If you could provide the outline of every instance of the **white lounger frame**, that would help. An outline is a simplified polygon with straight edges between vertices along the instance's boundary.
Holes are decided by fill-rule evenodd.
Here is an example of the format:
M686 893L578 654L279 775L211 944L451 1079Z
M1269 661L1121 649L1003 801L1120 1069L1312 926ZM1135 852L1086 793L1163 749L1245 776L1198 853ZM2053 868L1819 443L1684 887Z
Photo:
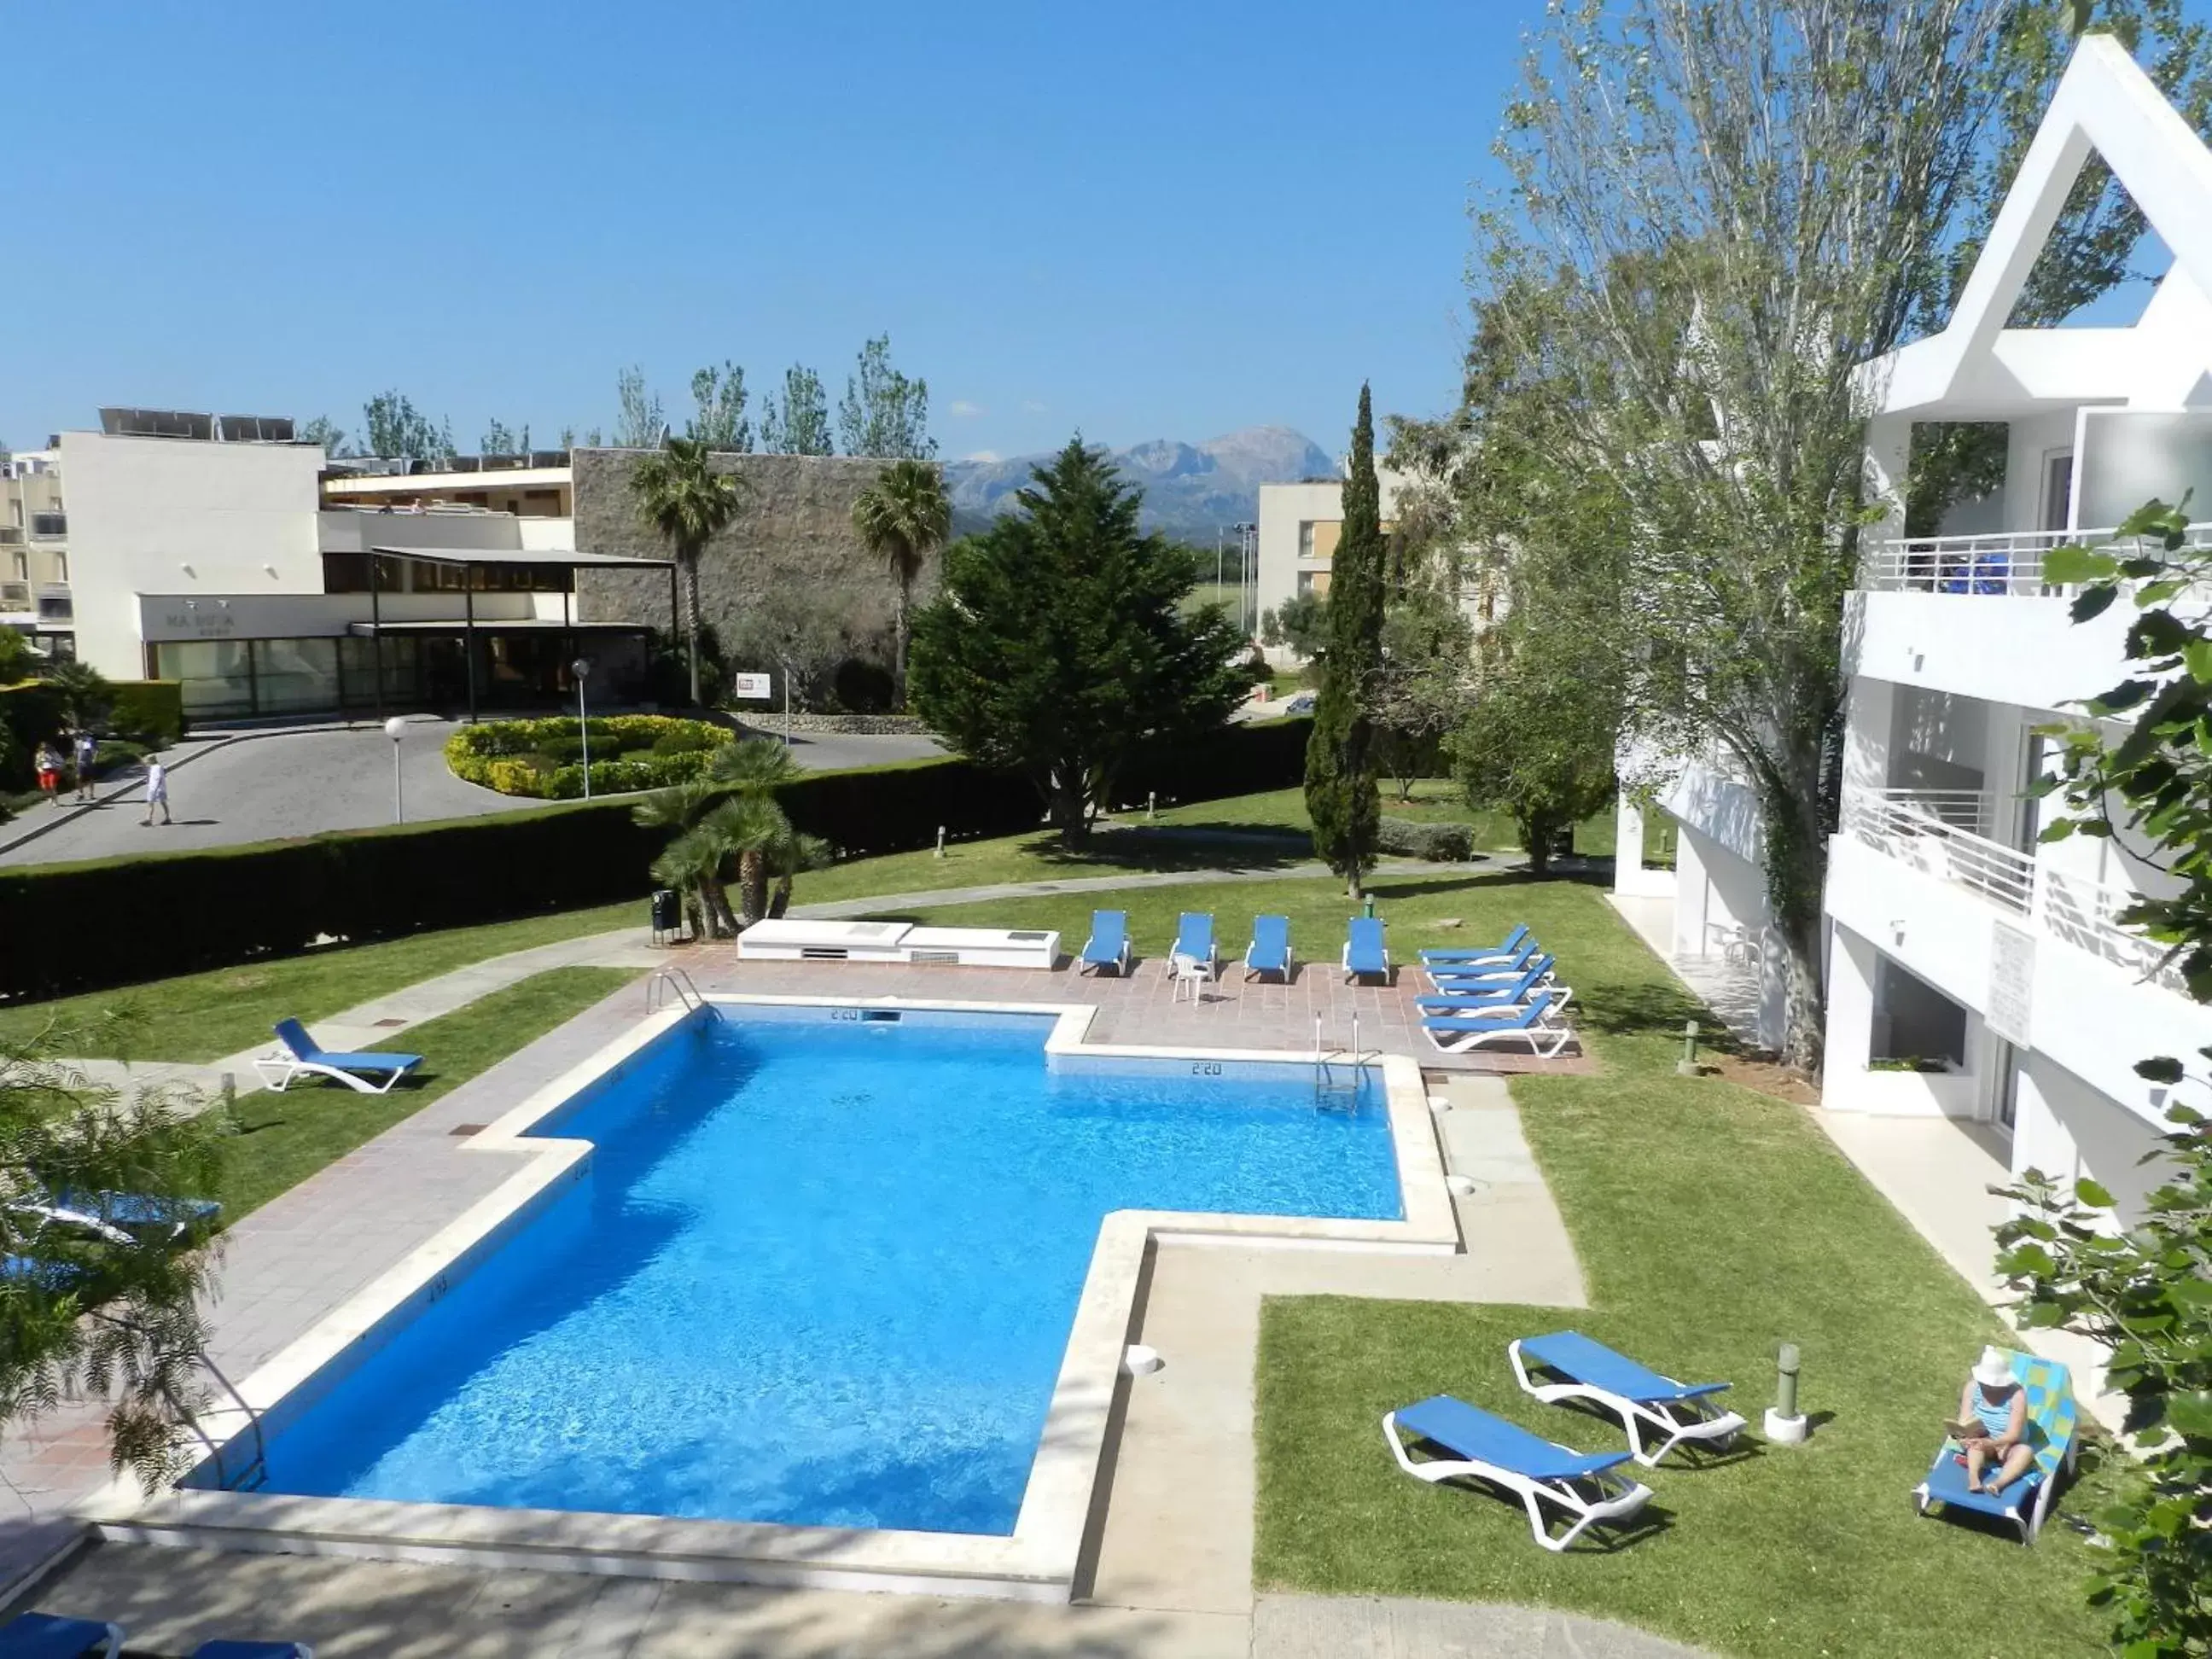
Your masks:
M1571 1028L1552 1020L1558 1006L1556 1002L1534 1024L1516 1025L1501 1024L1494 1029L1437 1031L1424 1024L1421 1030L1434 1048L1447 1054L1470 1052L1492 1041L1502 1039L1525 1040L1533 1057L1547 1060L1557 1057L1576 1036ZM1548 1048L1540 1045L1539 1036L1552 1039ZM1443 1018L1424 1012L1427 1018Z
M1745 1419L1735 1412L1719 1412L1708 1395L1680 1401L1640 1401L1578 1380L1548 1383L1533 1379L1522 1358L1520 1339L1509 1344L1509 1360L1523 1390L1547 1404L1579 1399L1599 1405L1621 1418L1635 1461L1646 1468L1656 1468L1667 1453L1683 1442L1713 1443L1724 1449L1745 1426ZM1659 1437L1655 1448L1646 1450L1645 1434Z
M332 1078L361 1093L387 1094L410 1067L392 1066L382 1085L372 1083L362 1077L318 1061L306 1061L282 1047L252 1061L268 1088L282 1092L303 1074Z
M1592 1524L1633 1516L1652 1496L1651 1489L1613 1470L1601 1471L1574 1480L1533 1478L1487 1462L1452 1456L1419 1462L1409 1458L1399 1434L1394 1410L1381 1419L1387 1443L1401 1468L1415 1478L1432 1484L1469 1476L1520 1497L1526 1509L1535 1541L1548 1551L1562 1553ZM1565 1532L1553 1538L1540 1502L1550 1502L1572 1518ZM1583 1484L1595 1486L1601 1496L1593 1501L1576 1488Z

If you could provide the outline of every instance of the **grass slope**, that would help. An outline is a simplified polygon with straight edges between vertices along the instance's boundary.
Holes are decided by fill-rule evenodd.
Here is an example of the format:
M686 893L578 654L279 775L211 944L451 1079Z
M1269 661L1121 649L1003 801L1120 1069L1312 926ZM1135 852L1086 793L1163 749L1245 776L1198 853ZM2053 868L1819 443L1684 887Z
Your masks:
M1724 1653L1751 1656L2041 1656L2102 1652L2098 1622L2081 1604L2086 1546L2057 1525L2031 1550L1967 1525L1916 1517L1910 1499L1979 1345L2005 1338L1991 1313L1838 1154L1801 1109L1717 1080L1675 1079L1669 1034L1686 1005L1672 982L1588 889L1491 886L1456 899L1485 937L1523 917L1558 951L1606 1066L1603 1075L1516 1079L1525 1130L1573 1235L1594 1305L1570 1311L1316 1298L1271 1301L1265 1309L1257 1376L1259 1486L1255 1576L1262 1585L1312 1592L1528 1601L1609 1616ZM1696 1470L1674 1462L1650 1474L1652 1529L1617 1549L1553 1556L1534 1547L1519 1504L1407 1480L1380 1443L1383 1413L1435 1392L1456 1393L1563 1443L1589 1449L1620 1445L1619 1427L1527 1398L1515 1385L1504 1351L1513 1336L1574 1327L1676 1376L1734 1379L1738 1408L1753 1421L1770 1398L1777 1344L1795 1340L1803 1350L1803 1405L1818 1424L1812 1441Z
M642 901L422 934L374 944L342 947L0 1010L0 1039L20 1040L37 1033L51 1021L64 1028L95 1023L112 1011L129 1016L129 1057L203 1064L268 1041L276 1020L295 1016L307 1024L457 969L509 952L629 926L643 926L646 906Z
M634 969L565 967L535 975L397 1035L392 1046L425 1056L416 1079L382 1096L365 1096L334 1085L301 1084L281 1093L264 1091L240 1097L234 1110L240 1133L228 1143L220 1198L231 1221L247 1213L611 994L637 975Z

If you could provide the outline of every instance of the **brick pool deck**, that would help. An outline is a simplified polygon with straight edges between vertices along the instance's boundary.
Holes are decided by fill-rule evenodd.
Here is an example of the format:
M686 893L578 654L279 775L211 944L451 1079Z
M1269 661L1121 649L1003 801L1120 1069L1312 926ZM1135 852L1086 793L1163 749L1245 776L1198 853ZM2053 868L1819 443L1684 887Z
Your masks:
M419 1246L518 1169L519 1158L458 1149L462 1133L492 1121L633 1027L647 1014L646 987L634 983L349 1153L240 1221L223 1236L209 1355L233 1381L244 1378ZM1288 984L1245 981L1240 963L1229 963L1196 1003L1176 999L1163 959L1140 960L1127 979L1075 973L1066 962L1048 971L840 963L741 962L727 944L669 950L665 964L684 969L702 992L820 997L1093 1004L1099 1011L1090 1036L1097 1042L1312 1051L1317 1018L1325 1046L1349 1049L1356 1013L1360 1051L1413 1054L1434 1072L1584 1071L1589 1064L1574 1054L1548 1062L1503 1052L1455 1056L1437 1054L1418 1030L1419 973L1401 969L1389 985L1347 983L1334 963L1303 964ZM15 1503L0 1519L0 1587L17 1585L84 1534L70 1512L107 1479L107 1439L99 1412L69 1405L0 1443L0 1478ZM238 1112L246 1127L282 1119L285 1096L259 1092L240 1099Z
M1416 999L1429 988L1416 969L1399 968L1389 984L1348 981L1335 963L1301 963L1289 981L1247 979L1240 960L1224 959L1219 977L1194 1000L1170 978L1164 957L1136 959L1127 977L1076 971L1064 952L1054 970L820 962L741 961L733 941L671 951L668 964L684 969L703 994L1089 1004L1097 1007L1089 1040L1115 1044L1314 1051L1350 1051L1356 1042L1359 1052L1408 1054L1430 1071L1513 1074L1591 1070L1575 1045L1555 1060L1541 1060L1509 1045L1457 1055L1438 1052L1421 1033Z

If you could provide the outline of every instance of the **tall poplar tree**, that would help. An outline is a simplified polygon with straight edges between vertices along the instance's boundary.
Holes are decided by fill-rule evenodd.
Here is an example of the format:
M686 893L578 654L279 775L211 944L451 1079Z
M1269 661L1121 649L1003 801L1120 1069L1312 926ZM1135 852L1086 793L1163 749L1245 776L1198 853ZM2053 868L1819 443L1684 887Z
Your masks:
M1378 743L1368 702L1381 672L1386 550L1381 526L1370 389L1363 383L1353 435L1349 473L1343 490L1343 528L1332 565L1328 601L1328 641L1306 758L1305 795L1316 849L1333 871L1346 879L1351 897L1361 897L1364 877L1376 862L1379 830Z

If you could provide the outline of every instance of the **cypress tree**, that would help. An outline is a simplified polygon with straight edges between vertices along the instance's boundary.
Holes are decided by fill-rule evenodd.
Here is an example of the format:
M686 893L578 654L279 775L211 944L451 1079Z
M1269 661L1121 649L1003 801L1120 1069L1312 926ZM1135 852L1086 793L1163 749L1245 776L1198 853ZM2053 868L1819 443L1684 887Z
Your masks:
M1361 897L1363 879L1376 862L1380 817L1376 733L1365 702L1380 674L1386 552L1381 526L1370 390L1363 384L1352 438L1350 471L1343 492L1343 525L1333 563L1328 596L1328 647L1306 758L1305 795L1316 851L1346 882L1351 897Z

